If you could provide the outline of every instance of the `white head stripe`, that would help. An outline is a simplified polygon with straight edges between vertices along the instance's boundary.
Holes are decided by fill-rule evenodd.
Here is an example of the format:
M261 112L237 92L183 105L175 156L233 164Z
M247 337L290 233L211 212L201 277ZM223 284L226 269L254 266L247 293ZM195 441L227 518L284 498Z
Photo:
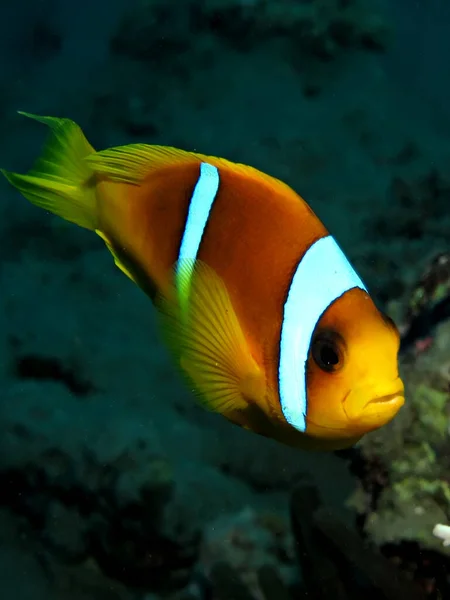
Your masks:
M194 262L197 256L206 225L208 221L209 215L218 190L220 181L218 168L205 162L200 164L200 175L196 184L190 201L186 223L181 242L178 258L179 262L188 259Z
M326 236L312 244L299 263L293 277L285 304L281 331L279 369L279 390L282 412L287 422L300 431L305 431L307 407L306 366L312 336L317 323L324 311L338 298L351 289L357 287L367 291L363 283L350 264L341 249L331 236Z

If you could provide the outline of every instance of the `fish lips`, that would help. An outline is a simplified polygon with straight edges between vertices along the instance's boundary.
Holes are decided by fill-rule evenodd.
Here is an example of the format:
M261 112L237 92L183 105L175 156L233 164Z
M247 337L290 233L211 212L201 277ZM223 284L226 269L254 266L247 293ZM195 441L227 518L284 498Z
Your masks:
M373 429L380 427L390 421L398 412L403 405L405 400L403 383L399 379L394 386L390 386L390 389L378 392L367 390L352 390L347 396L343 404L344 410L350 422L358 423L358 426Z

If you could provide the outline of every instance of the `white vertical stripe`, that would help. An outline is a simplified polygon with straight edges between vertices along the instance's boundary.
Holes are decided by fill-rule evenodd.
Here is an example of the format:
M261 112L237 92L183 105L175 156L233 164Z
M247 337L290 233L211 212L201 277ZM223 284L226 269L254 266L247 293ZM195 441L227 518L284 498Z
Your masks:
M200 163L200 174L194 189L190 202L185 227L182 238L178 258L179 264L182 264L184 260L195 261L209 216L213 204L218 191L220 180L218 168L207 163Z
M298 265L292 280L284 308L280 344L279 377L279 392L283 414L287 422L300 431L306 431L307 402L306 367L312 336L318 320L331 303L351 289L357 287L367 291L363 283L350 264L341 249L331 236L327 236L315 242L307 251Z

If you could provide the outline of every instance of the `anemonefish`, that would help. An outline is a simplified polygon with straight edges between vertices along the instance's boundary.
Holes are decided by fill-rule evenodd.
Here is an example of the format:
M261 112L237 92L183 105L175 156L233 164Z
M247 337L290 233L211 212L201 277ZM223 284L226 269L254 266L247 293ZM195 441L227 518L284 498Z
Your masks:
M133 144L96 152L73 120L24 114L50 127L51 136L32 170L23 175L2 170L9 182L34 204L80 226L96 232L103 239L119 268L151 297L161 317L163 331L176 360L202 404L240 426L292 446L315 449L338 449L353 445L362 435L389 422L404 403L404 388L398 372L399 334L394 324L377 309L366 288L336 242L305 201L286 184L251 167L210 156L169 147Z

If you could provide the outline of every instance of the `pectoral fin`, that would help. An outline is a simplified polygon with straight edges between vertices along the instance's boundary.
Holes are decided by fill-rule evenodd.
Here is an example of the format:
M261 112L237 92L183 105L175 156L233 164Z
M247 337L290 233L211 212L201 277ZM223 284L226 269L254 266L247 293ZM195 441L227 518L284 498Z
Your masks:
M257 401L264 394L265 388L264 374L252 355L223 280L218 276L212 268L201 262L185 261L177 266L175 277L176 284L170 295L160 299L158 305L162 318L163 330L182 370L190 382L203 405L210 410L224 414L247 408L249 403Z

